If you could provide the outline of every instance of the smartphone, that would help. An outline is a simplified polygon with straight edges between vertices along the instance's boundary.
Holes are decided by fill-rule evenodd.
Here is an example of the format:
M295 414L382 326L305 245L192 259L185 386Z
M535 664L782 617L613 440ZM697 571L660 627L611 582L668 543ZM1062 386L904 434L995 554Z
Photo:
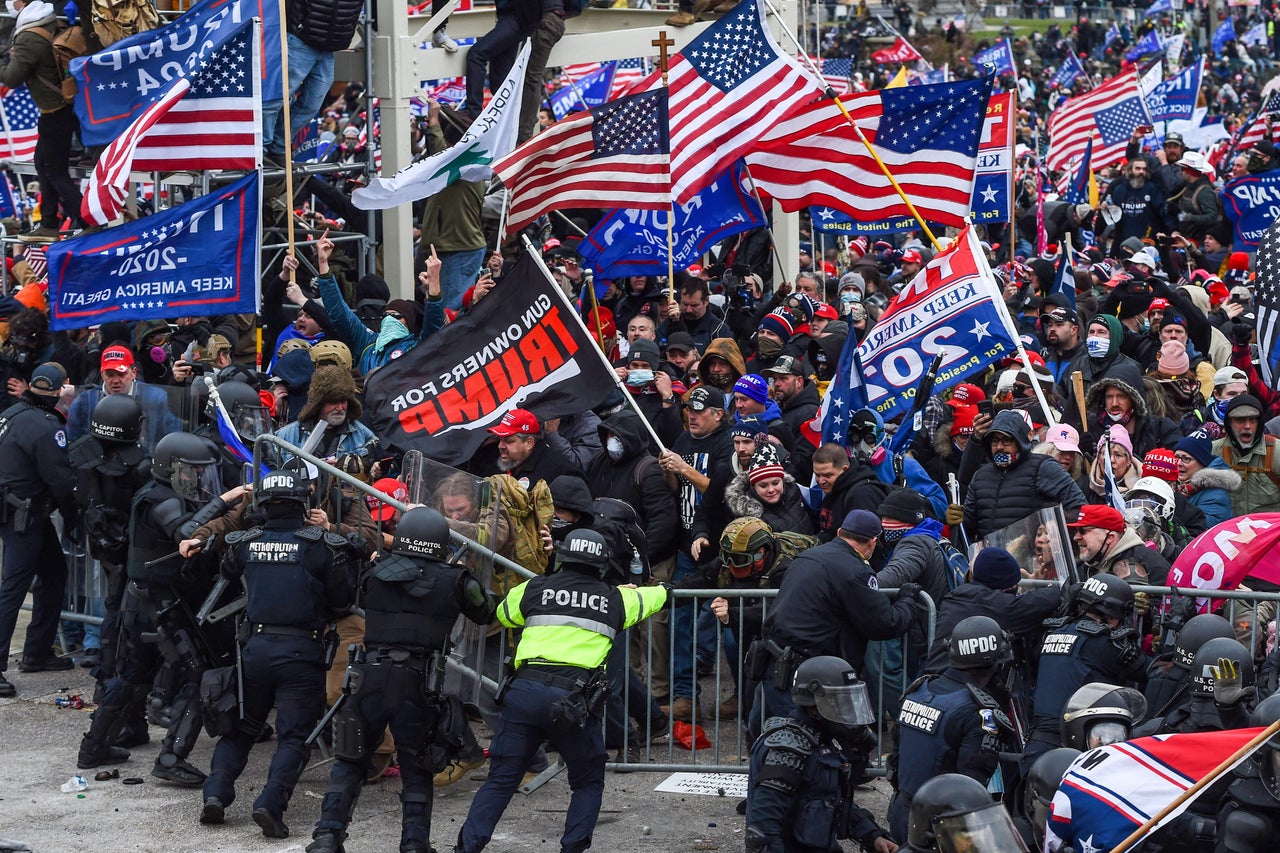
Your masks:
M993 403L989 400L984 400L977 403L977 408L978 414L988 417L993 417Z

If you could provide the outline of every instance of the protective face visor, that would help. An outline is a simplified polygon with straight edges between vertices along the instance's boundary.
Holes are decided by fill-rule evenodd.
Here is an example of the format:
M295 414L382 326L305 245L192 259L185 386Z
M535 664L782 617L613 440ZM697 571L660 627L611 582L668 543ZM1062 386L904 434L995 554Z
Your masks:
M1086 728L1086 734L1084 751L1110 744L1126 741L1130 736L1128 726L1118 721L1100 721Z
M1167 508L1164 502L1155 497L1143 494L1140 496L1126 497L1126 519L1129 511L1140 511L1145 514L1149 514L1152 519L1162 519L1168 516Z
M220 478L219 464L215 463L194 463L182 460L175 460L172 465L170 485L183 499L194 502L207 502L220 495L223 490Z
M250 406L242 404L237 404L230 413L233 427L238 435L246 442L252 442L260 435L271 433L272 429L270 415L265 406Z
M815 697L815 710L819 716L832 723L846 727L867 726L873 723L875 718L868 696L866 686L863 682L855 682L850 684L824 687L823 692Z
M992 804L967 813L941 816L934 819L933 827L939 853L983 853L994 851L1027 853L1027 847L1016 830L1008 813L1000 803Z

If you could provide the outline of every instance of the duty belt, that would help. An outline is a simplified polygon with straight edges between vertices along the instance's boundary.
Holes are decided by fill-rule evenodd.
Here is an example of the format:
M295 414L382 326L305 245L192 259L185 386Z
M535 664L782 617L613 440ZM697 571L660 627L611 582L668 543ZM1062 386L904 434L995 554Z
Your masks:
M524 678L569 691L578 691L587 683L592 671L581 668L565 665L559 666L554 669L527 664L516 671L515 678L519 679ZM577 673L576 675L570 674L557 674L557 670L561 673Z
M395 646L372 645L365 647L365 663L390 663L415 665L420 667L425 665L432 652L424 648Z
M264 634L307 638L319 641L323 633L321 629L310 630L293 626L276 625L257 623L253 623L252 632L255 636Z

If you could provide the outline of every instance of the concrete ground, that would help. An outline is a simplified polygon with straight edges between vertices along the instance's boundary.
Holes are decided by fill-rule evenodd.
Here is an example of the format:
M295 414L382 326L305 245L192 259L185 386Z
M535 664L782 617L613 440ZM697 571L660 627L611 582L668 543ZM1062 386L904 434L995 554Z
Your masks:
M261 744L254 750L224 827L199 825L200 792L171 786L149 776L163 731L152 727L152 742L135 750L132 760L119 766L122 779L94 782L93 771L77 771L74 760L91 711L56 708L54 698L78 694L90 699L94 685L84 669L58 673L18 673L16 650L6 674L20 692L17 698L0 700L0 730L4 752L0 762L0 838L25 842L34 851L145 851L151 853L202 851L301 851L308 842L327 782L327 764L314 762L304 773L285 818L293 836L285 840L266 840L250 818L251 805L264 777L274 743ZM744 819L735 813L736 796L655 792L670 772L610 773L606 776L606 793L592 849L603 851L655 851L742 850ZM492 851L556 851L569 789L563 773L530 795L516 794L488 849ZM363 790L346 848L349 853L397 850L399 838L399 779L386 779ZM450 851L479 781L470 779L436 792L432 841L442 853ZM699 751L700 763L745 764L734 725L707 731L721 746L720 755ZM860 789L860 802L882 818L887 807L886 785L880 781L874 788ZM663 763L689 761L690 753L660 740L653 745L652 760ZM77 772L83 772L90 786L82 795L61 793L60 786ZM203 737L191 760L207 770L213 744ZM15 635L19 645L25 629L25 612ZM126 776L144 779L141 785L122 785ZM484 741L489 734L481 727L478 733Z

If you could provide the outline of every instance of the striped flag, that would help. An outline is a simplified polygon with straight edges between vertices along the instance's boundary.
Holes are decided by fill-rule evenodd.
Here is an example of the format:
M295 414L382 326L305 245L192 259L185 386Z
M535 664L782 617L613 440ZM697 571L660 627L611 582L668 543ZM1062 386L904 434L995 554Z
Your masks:
M48 266L45 254L45 245L25 245L23 253L23 259L39 281L46 278L47 274Z
M1072 161L1082 157L1089 139L1093 141L1092 166L1095 171L1123 160L1127 138L1105 144L1096 121L1096 114L1131 98L1140 98L1137 71L1131 68L1087 93L1065 100L1050 116L1048 123L1050 143L1047 155L1047 166L1056 171L1066 169Z
M30 161L34 153L37 137L37 126L40 113L33 100L27 86L23 85L7 92L0 101L0 143L0 159L7 160Z
M851 90L851 80L853 69L852 58L829 58L822 61L820 66L823 81L839 95L848 94Z
M587 112L573 115L555 124L493 164L493 169L509 191L508 232L515 232L552 209L576 206L660 210L670 210L671 194L667 97L664 89L627 96Z
M610 99L614 99L644 78L651 72L650 61L641 58L620 59L613 63L615 67Z
M744 153L765 133L819 95L819 83L791 57L783 53L764 22L763 0L742 0L734 10L719 19L671 59L669 71L669 93L672 194L676 203L687 203Z
M977 154L991 81L979 79L952 83L915 86L847 95L839 98L925 220L960 227L968 221ZM808 206L834 207L860 223L911 217L908 209L834 103L822 99L771 129L747 157L754 181L788 212Z

